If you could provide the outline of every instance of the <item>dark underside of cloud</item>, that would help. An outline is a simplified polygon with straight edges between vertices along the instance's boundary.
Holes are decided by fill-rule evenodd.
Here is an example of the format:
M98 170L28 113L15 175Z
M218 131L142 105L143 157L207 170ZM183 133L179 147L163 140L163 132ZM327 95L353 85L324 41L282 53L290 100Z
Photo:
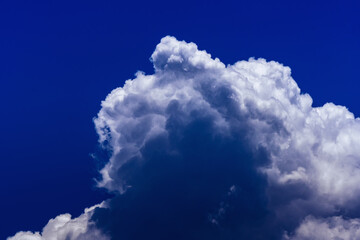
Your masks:
M51 240L112 239L126 240L149 239L177 239L185 240L198 239L311 240L340 239L347 240L360 238L360 184L360 121L344 107L329 103L313 109L311 96L301 93L288 68L276 62L251 59L226 66L203 51L198 51L196 44L179 41L172 37L164 37L151 57L156 72L152 76L138 72L135 79L127 81L124 86L113 90L102 103L102 108L94 121L101 146L110 153L108 161L101 171L98 186L106 189L115 196L87 210L80 216L72 220L70 215L64 214L50 220L41 233L20 232L8 240Z
M265 195L266 181L264 175L257 172L256 167L268 162L265 151L251 152L248 146L246 138L246 129L239 123L239 129L232 129L233 135L225 137L215 132L213 119L209 116L200 116L204 113L191 113L193 119L185 125L181 120L181 113L177 108L177 102L173 101L169 106L168 110L170 116L166 124L167 136L158 136L150 140L140 149L141 158L134 157L119 170L118 175L127 177L127 184L132 185L125 194L117 196L109 202L109 208L97 209L92 217L99 227L116 239L142 239L146 238L157 239L239 239L239 237L255 237L252 239L262 239L270 233L266 228L271 218L271 213L267 208L267 199ZM243 139L237 138L240 131Z

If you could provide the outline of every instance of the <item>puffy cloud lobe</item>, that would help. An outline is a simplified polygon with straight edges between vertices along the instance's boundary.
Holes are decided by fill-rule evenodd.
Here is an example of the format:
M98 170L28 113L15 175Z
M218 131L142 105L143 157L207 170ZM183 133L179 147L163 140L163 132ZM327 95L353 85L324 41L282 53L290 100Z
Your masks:
M108 240L109 238L103 234L100 230L96 228L94 224L90 220L92 214L95 208L101 206L101 204L94 206L90 208L86 208L83 214L76 218L72 219L70 214L64 214L60 215L53 219L50 219L46 226L43 228L42 233L37 232L33 233L29 231L25 232L19 232L12 237L10 237L6 240L76 240Z
M360 219L352 219L346 220L341 217L334 217L323 219L317 219L313 217L307 217L297 229L294 235L290 237L286 234L284 238L290 240L355 240L360 238Z
M112 154L102 171L97 185L117 194L114 198L107 201L107 208L96 208L82 221L80 217L73 222L91 223L91 230L81 230L79 235L73 234L71 239L81 239L82 234L106 233L111 239L268 239L353 239L357 235L359 211L360 181L360 121L344 107L328 103L321 107L312 107L312 98L307 94L303 94L291 76L291 70L279 63L262 59L250 59L227 66L204 51L200 51L195 44L177 40L172 37L164 37L157 46L151 58L155 71L151 76L138 71L135 79L127 80L124 86L113 90L102 103L102 108L94 121L101 145ZM56 239L65 239L59 228L54 228L67 215L56 217L56 223L45 227L42 235L20 232L15 236L45 237L46 227L59 234ZM64 224L71 229L75 229L74 224ZM311 231L317 227L322 231Z

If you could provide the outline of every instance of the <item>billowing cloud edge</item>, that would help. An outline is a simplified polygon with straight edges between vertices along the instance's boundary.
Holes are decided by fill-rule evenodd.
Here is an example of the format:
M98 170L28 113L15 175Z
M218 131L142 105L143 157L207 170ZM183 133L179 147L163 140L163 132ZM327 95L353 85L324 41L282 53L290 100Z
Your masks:
M49 220L49 221L42 230L42 232L21 231L17 233L13 236L6 239L8 240L58 240L62 239L71 240L75 239L80 240L108 240L109 238L98 229L96 228L95 224L91 221L91 217L95 209L99 207L106 207L105 201L103 203L95 205L89 208L85 208L84 213L76 218L72 218L70 214L62 214L54 218Z
M360 218L346 219L340 216L335 216L327 218L316 218L312 216L307 216L303 221L297 229L293 235L284 234L284 240L313 240L311 239L320 240L333 239L354 240L360 238Z

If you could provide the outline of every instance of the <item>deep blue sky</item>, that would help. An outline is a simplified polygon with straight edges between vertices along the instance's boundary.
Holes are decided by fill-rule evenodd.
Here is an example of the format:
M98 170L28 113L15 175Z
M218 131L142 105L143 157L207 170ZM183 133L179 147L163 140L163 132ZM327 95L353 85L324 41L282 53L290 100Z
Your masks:
M97 176L97 163L88 155L96 151L97 139L92 121L100 107L100 103L113 88L120 86L139 69L149 73L153 71L149 58L159 40L166 35L172 35L181 40L192 41L225 63L232 63L255 56L278 61L292 68L293 77L304 92L310 93L316 106L331 101L348 107L356 116L360 116L359 86L360 38L360 5L355 1L225 1L214 3L207 1L169 1L165 2L143 1L5 1L0 1L0 71L1 89L0 152L1 156L0 169L0 240L20 230L40 230L50 218L62 213L80 214L84 208L99 202L107 196L95 188L93 178Z

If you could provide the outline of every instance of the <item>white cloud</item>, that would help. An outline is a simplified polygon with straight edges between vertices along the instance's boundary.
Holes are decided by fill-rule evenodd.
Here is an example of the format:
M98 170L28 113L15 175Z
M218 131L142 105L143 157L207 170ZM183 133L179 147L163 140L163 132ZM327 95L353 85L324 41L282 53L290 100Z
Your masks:
M135 159L144 161L142 150L149 141L159 136L169 138L168 126L171 109L176 107L177 111L176 120L184 125L189 124L194 118L209 117L213 123L213 132L219 135L236 137L247 140L253 152L264 150L270 161L266 166L262 165L258 170L266 175L268 182L267 191L270 210L280 219L292 219L296 225L307 215L319 215L334 216L341 212L348 212L357 207L360 193L360 120L344 107L329 103L321 107L312 107L312 98L307 94L302 94L296 83L292 78L290 68L276 62L253 58L227 66L204 51L200 51L194 43L187 43L168 36L162 39L152 55L151 59L154 65L155 73L150 76L138 71L134 80L127 80L124 86L113 90L102 103L102 108L94 120L100 143L111 151L112 155L105 167L101 171L102 179L98 181L98 186L123 195L130 186L128 172L122 171L125 165ZM338 236L344 239L353 239L349 231L357 233L358 220L345 220L340 217L323 219L307 218L297 230L294 239L328 239L332 236ZM21 232L9 240L20 239L64 239L67 235L74 239L78 239L88 232L88 212L72 221L69 215L61 215L50 221L41 234L37 233ZM317 227L323 229L311 237L312 231L308 230Z
M76 218L72 219L70 214L64 214L60 215L53 219L50 219L46 226L43 229L41 233L37 232L33 233L29 231L25 232L18 232L12 237L7 238L7 240L108 240L108 238L98 229L95 226L90 220L94 210L97 207L102 207L103 204L99 204L94 206L90 208L86 208L83 214Z
M294 236L285 235L283 239L294 240L355 240L360 239L360 219L352 219L346 220L338 216L329 218L319 219L312 217L307 217L302 223L296 230Z
M16 235L12 237L9 237L8 240L44 240L44 238L37 232L33 233L29 231L23 232L25 231L21 231L21 232L16 233Z
M308 185L320 197L335 204L344 204L360 197L360 170L359 166L360 158L360 120L355 118L346 108L329 103L322 107L312 108L312 100L309 95L300 93L300 89L291 77L289 68L273 61L268 62L263 59L242 61L226 66L217 59L212 59L210 55L204 51L199 51L194 43L179 41L172 37L164 37L152 56L156 74L150 75L139 73L135 79L127 81L124 87L116 89L102 102L102 108L95 122L101 142L108 140L113 151L111 159L102 171L103 178L99 185L112 190L123 192L126 188L126 180L117 175L117 170L132 157L141 155L139 150L148 140L157 135L167 134L165 126L169 116L165 111L172 100L177 100L184 115L183 121L187 120L186 114L190 114L194 109L211 114L216 120L218 128L226 134L231 119L246 121L253 135L251 139L254 148L265 147L271 156L272 164L262 170L267 173L273 184L285 184L298 181ZM227 100L218 95L223 87L231 92ZM226 101L232 101L233 105L227 105Z
M109 162L101 171L103 178L99 185L113 191L125 192L127 187L127 178L119 173L119 168L136 156L141 158L140 150L149 139L162 134L167 135L166 124L168 119L167 108L172 101L177 100L183 114L181 121L189 121L191 113L195 110L209 114L216 120L217 131L228 134L234 122L241 122L252 135L248 138L254 149L265 148L271 159L271 163L260 170L268 175L270 186L286 187L292 184L300 184L308 188L311 194L303 200L309 215L314 208L319 208L318 202L322 201L319 212L335 213L337 208L347 209L353 207L360 195L360 121L344 107L329 103L313 109L311 97L307 94L301 94L298 86L291 76L291 70L279 63L262 59L251 59L226 66L218 59L214 59L204 51L199 51L194 43L179 41L172 37L164 37L156 48L152 56L155 72L152 76L138 73L135 79L127 81L123 87L114 90L102 103L102 108L95 120L96 127L102 143L107 140L114 153ZM287 202L287 206L281 206L279 211L283 211L290 206L301 207L295 198ZM224 97L219 94L226 88L228 95Z

